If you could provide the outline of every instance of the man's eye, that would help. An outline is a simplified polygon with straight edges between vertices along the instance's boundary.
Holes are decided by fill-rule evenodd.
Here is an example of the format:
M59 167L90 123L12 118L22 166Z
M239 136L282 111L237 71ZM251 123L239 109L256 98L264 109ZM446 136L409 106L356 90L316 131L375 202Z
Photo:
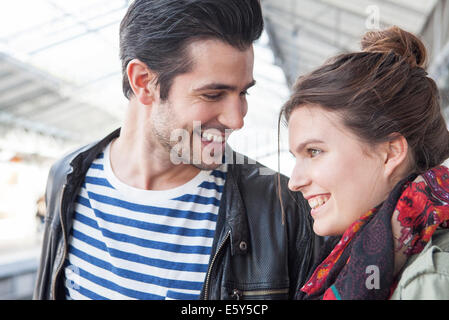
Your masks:
M317 156L318 155L322 152L322 150L313 148L309 148L308 150L307 148L307 151L310 156L311 158L312 156L312 158Z
M222 95L221 93L217 93L215 94L204 94L202 95L205 99L210 100L215 100L219 99Z
M249 94L248 90L244 90L246 91L242 91L240 94L240 95L245 96L249 95Z

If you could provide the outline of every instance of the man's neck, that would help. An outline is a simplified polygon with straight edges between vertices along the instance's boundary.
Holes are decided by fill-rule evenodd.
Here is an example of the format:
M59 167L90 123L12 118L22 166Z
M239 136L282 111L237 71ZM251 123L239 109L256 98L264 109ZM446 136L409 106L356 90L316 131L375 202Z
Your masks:
M189 164L182 164L176 165L171 162L169 152L154 139L148 136L148 122L144 119L148 119L149 114L139 115L131 110L128 114L126 118L119 137L112 141L110 149L110 158L105 161L110 161L112 169L117 178L126 184L136 188L148 190L165 190L177 187L186 183L195 177L201 170Z

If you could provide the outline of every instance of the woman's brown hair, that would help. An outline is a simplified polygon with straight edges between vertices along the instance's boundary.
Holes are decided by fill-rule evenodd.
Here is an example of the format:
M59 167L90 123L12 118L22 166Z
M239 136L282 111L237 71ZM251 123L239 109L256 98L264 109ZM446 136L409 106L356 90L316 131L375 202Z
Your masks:
M361 43L362 51L339 55L329 60L322 66L306 75L299 77L293 88L290 99L285 103L281 111L279 121L284 117L287 122L295 109L303 105L318 105L327 110L337 112L343 120L344 124L363 140L371 144L387 141L398 133L405 137L413 156L413 171L419 173L444 162L449 156L449 133L441 111L439 93L435 83L425 72L427 55L425 46L416 36L397 27L392 27L385 30L368 32L363 37Z

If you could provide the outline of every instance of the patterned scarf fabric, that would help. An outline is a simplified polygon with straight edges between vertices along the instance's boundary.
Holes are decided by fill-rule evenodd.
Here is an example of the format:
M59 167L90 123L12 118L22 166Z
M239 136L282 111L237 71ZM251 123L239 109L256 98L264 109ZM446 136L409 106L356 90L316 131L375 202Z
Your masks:
M397 279L394 278L394 259L395 251L391 220L393 213L398 214L397 218L401 226L400 235L397 239L407 256L421 252L430 239L437 228L449 228L449 170L442 165L426 172L420 176L412 175L397 184L384 202L364 215L347 229L338 243L327 258L317 267L311 277L302 288L299 297L301 299L322 299L329 300L352 299L388 299L395 288ZM376 273L377 280L372 282L374 273Z

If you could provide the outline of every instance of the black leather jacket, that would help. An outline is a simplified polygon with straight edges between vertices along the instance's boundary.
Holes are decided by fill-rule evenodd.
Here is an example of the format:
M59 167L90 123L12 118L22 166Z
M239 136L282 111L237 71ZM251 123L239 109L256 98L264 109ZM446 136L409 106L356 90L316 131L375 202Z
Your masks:
M282 196L285 213L285 222L283 223L277 185L278 175L259 175L259 168L265 168L258 164L228 165L228 172L221 200L212 251L208 270L201 294L201 299L282 299L293 298L304 283L322 240L314 235L308 205L299 193L291 193L286 186L287 178L281 175ZM63 266L68 252L68 243L76 197L90 164L109 142L119 135L119 129L99 142L88 145L72 153L55 163L50 170L46 192L47 213L45 219L45 231L41 259L34 295L34 299L65 299Z

